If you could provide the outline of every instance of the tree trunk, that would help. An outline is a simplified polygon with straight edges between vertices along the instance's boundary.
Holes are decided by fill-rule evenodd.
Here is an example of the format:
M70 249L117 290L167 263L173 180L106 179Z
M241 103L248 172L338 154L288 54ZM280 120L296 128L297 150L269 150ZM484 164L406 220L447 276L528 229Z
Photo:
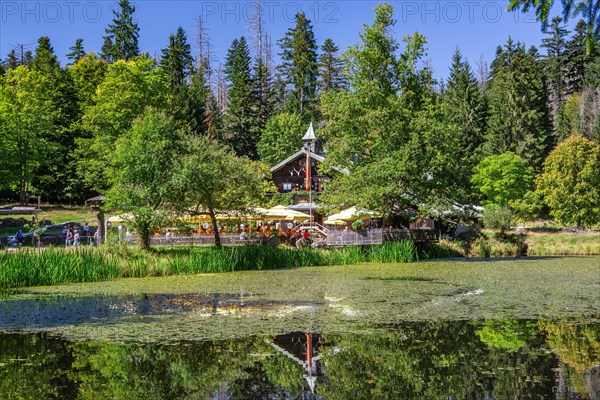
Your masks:
M216 248L221 246L221 242L218 228L216 216L214 210L210 209L212 210L209 210L209 214L211 219L213 229L213 233L215 240L215 244Z
M105 215L103 211L99 211L97 215L97 228L98 232L96 240L96 245L101 245L104 241L105 218Z
M144 229L143 229L141 233L141 237L140 248L143 250L149 250L150 248L150 231L146 228Z

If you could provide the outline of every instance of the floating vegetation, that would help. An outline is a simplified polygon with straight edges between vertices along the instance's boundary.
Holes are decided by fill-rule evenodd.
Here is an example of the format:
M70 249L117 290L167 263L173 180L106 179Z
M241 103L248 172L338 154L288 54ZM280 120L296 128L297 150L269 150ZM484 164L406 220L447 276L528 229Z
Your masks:
M599 291L597 258L527 258L477 261L473 260L395 264L367 263L321 267L310 267L263 271L242 271L224 274L187 274L165 277L150 277L21 289L0 302L0 320L9 331L18 327L17 319L30 326L29 321L50 321L55 324L52 331L74 338L94 336L107 339L133 336L137 340L176 340L232 337L259 332L270 334L292 329L304 330L308 326L318 327L322 332L361 331L377 324L396 323L403 321L529 318L597 317ZM88 309L102 309L102 302L114 304L136 304L140 310L159 310L152 313L131 313L90 319ZM54 308L72 319L84 312L82 323L43 317L46 307ZM213 303L219 311L210 316ZM241 312L230 313L238 304ZM150 308L139 307L147 303ZM162 312L171 309L177 312Z
M422 277L404 276L400 276L398 277L366 277L365 280L369 280L392 281L399 281L420 282L434 282L438 281L437 279L433 278Z

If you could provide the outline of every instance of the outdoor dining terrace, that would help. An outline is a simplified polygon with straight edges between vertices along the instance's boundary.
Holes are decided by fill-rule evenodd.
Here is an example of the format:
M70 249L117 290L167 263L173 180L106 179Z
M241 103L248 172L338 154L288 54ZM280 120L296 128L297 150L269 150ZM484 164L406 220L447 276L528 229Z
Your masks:
M359 231L345 230L328 230L325 237L314 237L315 241L327 246L328 247L340 247L360 245L373 245L404 240L416 243L425 243L438 241L440 237L440 231L432 229L406 230L391 230L374 228ZM215 239L213 235L191 235L187 236L152 236L149 243L154 246L171 246L176 245L205 246L214 245ZM287 241L287 236L279 236L273 237L265 236L241 238L240 235L220 235L221 245L227 246L231 246L264 243L265 244L277 244ZM309 229L309 225L304 225L302 229Z

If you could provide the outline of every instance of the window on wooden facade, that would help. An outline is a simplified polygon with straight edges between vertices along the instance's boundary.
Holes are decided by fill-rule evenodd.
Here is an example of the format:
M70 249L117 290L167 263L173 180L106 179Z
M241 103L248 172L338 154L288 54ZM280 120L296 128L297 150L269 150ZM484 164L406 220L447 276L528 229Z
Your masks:
M283 192L288 192L292 191L292 183L283 183Z

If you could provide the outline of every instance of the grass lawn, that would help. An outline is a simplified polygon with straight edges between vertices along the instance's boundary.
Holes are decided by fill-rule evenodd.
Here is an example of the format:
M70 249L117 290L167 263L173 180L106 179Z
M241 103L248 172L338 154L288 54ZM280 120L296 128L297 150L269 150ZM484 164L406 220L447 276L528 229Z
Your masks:
M527 238L529 245L528 254L534 256L557 255L600 255L600 232L567 233L563 232L559 233L528 233Z
M54 224L60 224L68 222L77 222L81 224L87 222L91 226L95 226L97 220L95 215L90 212L90 208L86 206L42 206L42 211L34 216L38 220L47 220ZM0 236L5 236L14 235L17 229L13 227L2 227L2 220L7 219L17 219L24 218L26 224L30 224L34 215L30 214L12 214L10 215L0 215ZM23 228L24 233L29 231L27 226Z

